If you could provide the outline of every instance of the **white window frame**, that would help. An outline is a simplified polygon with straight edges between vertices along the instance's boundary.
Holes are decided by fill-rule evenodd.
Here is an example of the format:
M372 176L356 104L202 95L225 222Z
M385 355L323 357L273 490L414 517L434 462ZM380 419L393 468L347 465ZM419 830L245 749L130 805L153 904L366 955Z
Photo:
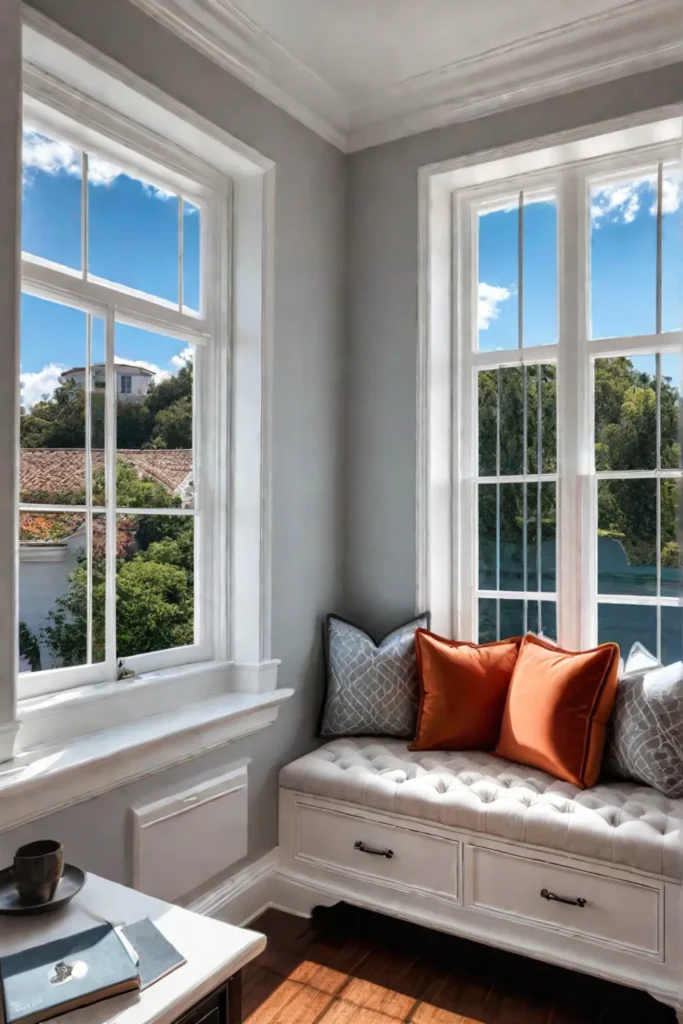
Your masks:
M558 640L562 646L579 650L597 643L597 479L605 476L680 477L680 470L657 470L634 473L596 474L594 462L593 367L596 357L681 352L681 331L643 337L590 340L588 328L589 245L588 180L632 171L637 166L680 161L680 116L668 109L580 131L420 170L420 331L418 348L417 607L432 609L434 628L464 639L477 640L479 591L477 527L478 442L477 433L478 369L554 362L558 367L557 473L542 478L558 480L557 589ZM531 191L551 187L557 196L558 230L559 344L489 353L477 351L477 310L476 204L494 200L507 192ZM555 594L500 592L500 597L551 600ZM638 598L637 604L682 606L678 599ZM627 603L622 595L599 595L600 603Z
M210 729L212 745L268 725L292 690L276 691L278 662L270 653L271 551L271 452L275 164L265 157L28 7L22 9L23 85L30 122L39 126L39 116L46 116L53 133L86 151L101 151L106 139L106 156L121 167L206 205L218 195L206 234L215 305L205 313L228 343L214 346L215 364L205 368L202 386L213 391L214 422L207 425L226 453L196 449L196 459L221 461L220 472L203 474L211 493L213 550L211 623L213 646L209 659L179 665L175 654L154 672L149 664L131 681L74 679L67 693L40 686L39 672L18 689L17 654L17 559L0 581L0 604L6 610L0 666L0 762L50 744L78 742L76 738L103 729L125 729L128 736L162 735L162 723L143 729L140 719L163 712L169 734L184 728L196 754L202 749L204 731ZM114 296L120 318L200 343L207 333L200 318L117 287ZM87 307L106 317L113 296L102 283L90 281L87 291L77 273L67 284ZM60 292L62 271L31 259L29 287L49 297ZM13 467L15 499L0 508L4 537L15 555L19 481L17 458ZM18 447L18 387L14 404L0 407L0 430L9 447ZM158 744L143 760L148 771L177 761L178 744ZM105 779L84 777L78 792L90 793L113 787L123 776L120 763ZM128 740L112 738L111 750L124 751ZM52 806L54 791L44 785L45 807ZM13 365L18 366L18 331Z
M103 319L105 339L105 400L106 562L107 570L105 624L107 657L100 663L22 673L19 678L19 697L33 697L117 678L115 597L116 593L116 515L121 514L174 514L160 509L130 509L117 506L115 493L117 384L114 344L116 322L152 331L195 346L194 382L193 451L195 484L195 507L177 512L194 519L195 569L194 606L195 642L186 646L125 657L125 668L136 675L174 667L226 659L226 628L214 620L213 612L220 594L227 589L227 563L214 560L213 553L220 542L220 533L231 526L219 515L230 461L226 434L221 428L219 410L230 406L228 355L230 340L229 319L218 316L220 305L215 266L219 253L230 253L229 215L232 181L214 175L198 161L169 149L163 166L159 161L164 144L157 142L153 159L145 149L134 150L132 137L124 152L116 140L101 132L101 112L94 107L81 113L78 121L27 92L24 98L24 123L83 152L81 220L82 272L77 272L27 253L22 253L22 292L75 307L87 314L87 359L90 363L90 316ZM199 207L201 220L200 261L200 309L196 314L185 309L180 285L177 306L148 294L90 276L87 271L88 235L87 159L92 155L108 159L122 170L171 192L178 191L178 281L182 282L183 250L182 241L183 197ZM90 542L93 512L86 501L86 550L90 588L92 575ZM80 507L20 504L21 512L79 511ZM90 383L86 373L86 439L89 435ZM91 484L91 460L86 458L86 491ZM88 645L91 649L92 612L88 608ZM209 487L209 481L219 481L219 486Z

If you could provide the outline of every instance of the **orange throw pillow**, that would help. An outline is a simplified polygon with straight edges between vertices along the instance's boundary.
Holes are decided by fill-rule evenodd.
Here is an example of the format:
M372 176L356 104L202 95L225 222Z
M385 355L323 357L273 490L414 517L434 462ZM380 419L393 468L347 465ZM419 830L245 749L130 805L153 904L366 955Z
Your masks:
M593 786L597 782L600 771L607 722L615 700L619 667L619 647L611 642L585 652L570 652L549 644L529 633L523 640L510 685L496 754L503 758L538 768L581 789Z
M497 742L508 689L521 642L521 637L480 645L446 639L422 629L417 629L415 635L416 654L420 683L420 701L416 737L409 750L440 750L493 749Z

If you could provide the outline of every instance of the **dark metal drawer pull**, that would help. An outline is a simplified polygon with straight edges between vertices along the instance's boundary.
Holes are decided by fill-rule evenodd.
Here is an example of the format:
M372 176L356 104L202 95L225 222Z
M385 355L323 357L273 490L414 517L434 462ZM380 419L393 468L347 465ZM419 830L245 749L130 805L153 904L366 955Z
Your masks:
M554 901L573 906L576 906L581 908L585 907L587 902L586 899L580 897L575 899L565 897L557 895L544 888L540 892L541 897L549 901Z
M371 848L361 841L356 841L353 848L365 853L390 859L394 856L392 849L380 850Z

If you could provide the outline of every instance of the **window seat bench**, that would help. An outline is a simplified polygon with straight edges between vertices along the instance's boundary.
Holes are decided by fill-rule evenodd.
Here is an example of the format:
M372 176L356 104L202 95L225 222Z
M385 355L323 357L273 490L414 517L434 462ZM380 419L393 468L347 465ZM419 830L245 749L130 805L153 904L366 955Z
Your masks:
M683 800L672 800L639 783L605 781L583 792L542 772L480 752L410 752L405 742L387 739L336 739L283 768L280 778L280 849L279 882L290 905L303 912L342 900L643 989L676 1008L683 1022L681 897L683 874Z

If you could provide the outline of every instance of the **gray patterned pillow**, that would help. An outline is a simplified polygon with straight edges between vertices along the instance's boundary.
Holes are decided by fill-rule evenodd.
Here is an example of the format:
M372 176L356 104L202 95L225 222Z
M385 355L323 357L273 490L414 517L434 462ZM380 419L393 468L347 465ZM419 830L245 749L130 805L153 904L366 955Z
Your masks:
M414 635L417 628L429 628L429 614L424 614L389 633L377 644L365 631L335 616L328 616L326 626L327 694L320 725L320 736L389 736L406 738L415 736L419 691Z
M634 645L618 684L616 700L609 727L604 768L609 775L643 782L672 798L683 797L683 661L664 667L640 645Z

